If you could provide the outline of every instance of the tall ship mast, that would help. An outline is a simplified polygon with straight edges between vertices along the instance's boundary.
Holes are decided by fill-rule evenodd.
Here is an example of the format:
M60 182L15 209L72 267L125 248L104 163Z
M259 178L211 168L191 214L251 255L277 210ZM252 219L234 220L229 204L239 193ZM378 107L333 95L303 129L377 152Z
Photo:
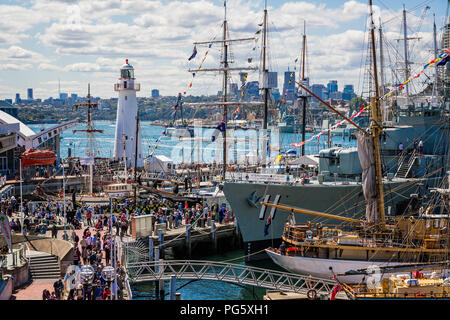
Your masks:
M383 230L383 224L389 219L406 213L411 206L417 209L422 206L426 206L430 188L440 187L448 165L449 131L448 113L442 103L434 104L428 103L415 95L411 95L409 106L394 107L396 96L386 97L388 83L384 81L384 92L377 73L377 79L372 78L373 83L377 80L371 101L360 110L363 116L371 116L371 124L369 132L342 114L338 115L363 134L365 132L371 136L374 167L372 181L374 189L371 211L375 219L369 221L368 226L375 230ZM303 159L304 171L297 174L289 173L283 167L276 175L261 177L254 173L247 173L240 178L224 183L223 191L240 225L244 243L250 254L259 252L268 246L278 246L282 239L285 223L291 219L290 213L267 205L260 204L260 202L276 204L281 202L284 206L332 214L336 216L358 218L360 221L366 209L366 199L363 184L365 174L356 147L331 146ZM335 112L327 102L321 99L300 82L296 84L319 101L325 107ZM383 122L382 104L387 108L393 106L394 116L391 120ZM370 45L375 48L375 30L373 24L369 30ZM301 215L295 218L297 223L306 224L311 218L306 215ZM369 53L372 61L376 60L376 52L372 48ZM326 223L339 223L338 218L332 218ZM423 145L420 149L416 146L421 140ZM316 222L324 220L320 218L313 218ZM258 255L252 255L250 259L256 259Z
M92 110L98 107L98 104L91 102L90 88L90 84L88 84L88 93L86 102L73 105L77 108L82 107L87 107L87 118L86 129L73 130L73 133L80 132L86 132L88 136L88 149L86 153L87 158L85 163L89 166L89 193L92 194L93 192L93 178L94 180L93 168L95 164L95 155L93 143L94 141L94 133L103 133L103 130L97 129L94 128L92 118L92 113L91 115Z
M253 105L262 105L258 102L230 101L228 99L228 90L230 73L236 71L254 71L259 69L256 67L230 67L229 54L230 45L233 43L249 41L254 41L256 38L246 38L232 39L228 38L229 31L227 17L227 1L224 1L224 9L223 32L222 40L215 40L203 42L194 42L194 46L201 45L207 45L211 46L218 43L222 45L222 59L221 63L222 67L209 69L207 68L191 69L187 70L191 73L204 72L220 72L223 74L222 83L222 101L213 103L184 103L188 106L222 106L222 122L220 126L222 134L222 151L223 155L222 160L222 176L224 180L225 178L227 170L227 134L228 112L228 106Z

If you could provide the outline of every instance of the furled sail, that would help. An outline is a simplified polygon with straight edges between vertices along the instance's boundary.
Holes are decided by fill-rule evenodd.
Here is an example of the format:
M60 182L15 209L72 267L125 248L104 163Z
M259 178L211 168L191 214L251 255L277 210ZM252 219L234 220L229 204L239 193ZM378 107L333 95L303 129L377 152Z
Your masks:
M366 220L368 224L375 224L379 222L378 211L376 180L375 161L373 151L374 150L372 137L363 135L359 133L355 133L357 140L357 145L358 155L362 169L363 169L362 176L362 186L364 195L366 202Z

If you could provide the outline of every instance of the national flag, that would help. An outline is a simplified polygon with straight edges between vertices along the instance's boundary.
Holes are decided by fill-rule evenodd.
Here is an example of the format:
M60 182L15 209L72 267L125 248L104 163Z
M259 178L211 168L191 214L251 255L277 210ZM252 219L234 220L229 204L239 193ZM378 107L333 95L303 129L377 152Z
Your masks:
M212 136L212 142L214 142L219 134L222 132L225 132L226 130L225 122L222 120L221 122L215 129Z
M193 59L194 59L197 54L197 50L195 45L193 51L192 55L188 58L188 61L192 60Z
M264 236L265 238L268 234L268 230L271 223L271 216L269 215L267 220L265 224L264 231Z

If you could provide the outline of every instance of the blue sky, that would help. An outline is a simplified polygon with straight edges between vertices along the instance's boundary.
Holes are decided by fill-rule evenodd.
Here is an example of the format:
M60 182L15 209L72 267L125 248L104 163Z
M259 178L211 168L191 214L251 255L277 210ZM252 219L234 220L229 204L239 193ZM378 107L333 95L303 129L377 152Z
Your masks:
M175 95L186 90L190 94L214 94L221 88L221 79L219 74L198 74L193 81L192 89L187 88L193 76L186 69L198 67L208 47L200 47L197 57L191 62L186 61L192 51L194 41L206 41L222 35L220 30L223 17L223 0L192 0L166 1L132 0L56 0L4 1L0 2L0 11L9 18L0 22L0 55L2 59L0 82L0 99L13 98L16 92L26 99L26 88L34 88L36 98L57 97L59 78L62 92L86 94L87 83L91 82L92 94L105 98L114 97L113 84L117 81L119 69L126 58L135 66L137 79L141 84L142 90L137 96L149 96L152 89L160 89L162 95ZM363 71L367 35L366 24L368 15L367 1L348 0L310 1L268 0L269 28L269 68L280 73L278 87L282 88L282 71L300 69L294 62L299 55L304 21L306 21L308 41L308 73L313 83L326 83L331 79L339 80L340 89L346 84L354 84L359 91L363 84ZM401 13L405 1L408 14L408 34L422 40L409 42L413 70L432 58L432 19L435 12L438 28L443 27L447 6L447 0L411 1L373 0L377 22L380 15L389 51L386 55L387 73L401 58L395 52L401 44L394 40L401 36ZM259 28L258 24L262 22L264 1L244 0L229 0L227 5L230 37L252 37ZM260 66L261 41L241 44L231 47L235 62L233 66ZM220 60L220 48L213 45L202 67L217 67ZM249 74L249 80L258 80L261 76L257 72ZM230 81L238 82L237 73Z

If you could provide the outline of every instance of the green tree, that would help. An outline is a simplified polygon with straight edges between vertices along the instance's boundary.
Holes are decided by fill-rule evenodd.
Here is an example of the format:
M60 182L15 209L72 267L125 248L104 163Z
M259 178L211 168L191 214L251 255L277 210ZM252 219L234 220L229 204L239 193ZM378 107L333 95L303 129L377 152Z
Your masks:
M367 101L364 99L360 97L354 97L350 102L350 112L359 111L362 106L363 105L367 105Z

